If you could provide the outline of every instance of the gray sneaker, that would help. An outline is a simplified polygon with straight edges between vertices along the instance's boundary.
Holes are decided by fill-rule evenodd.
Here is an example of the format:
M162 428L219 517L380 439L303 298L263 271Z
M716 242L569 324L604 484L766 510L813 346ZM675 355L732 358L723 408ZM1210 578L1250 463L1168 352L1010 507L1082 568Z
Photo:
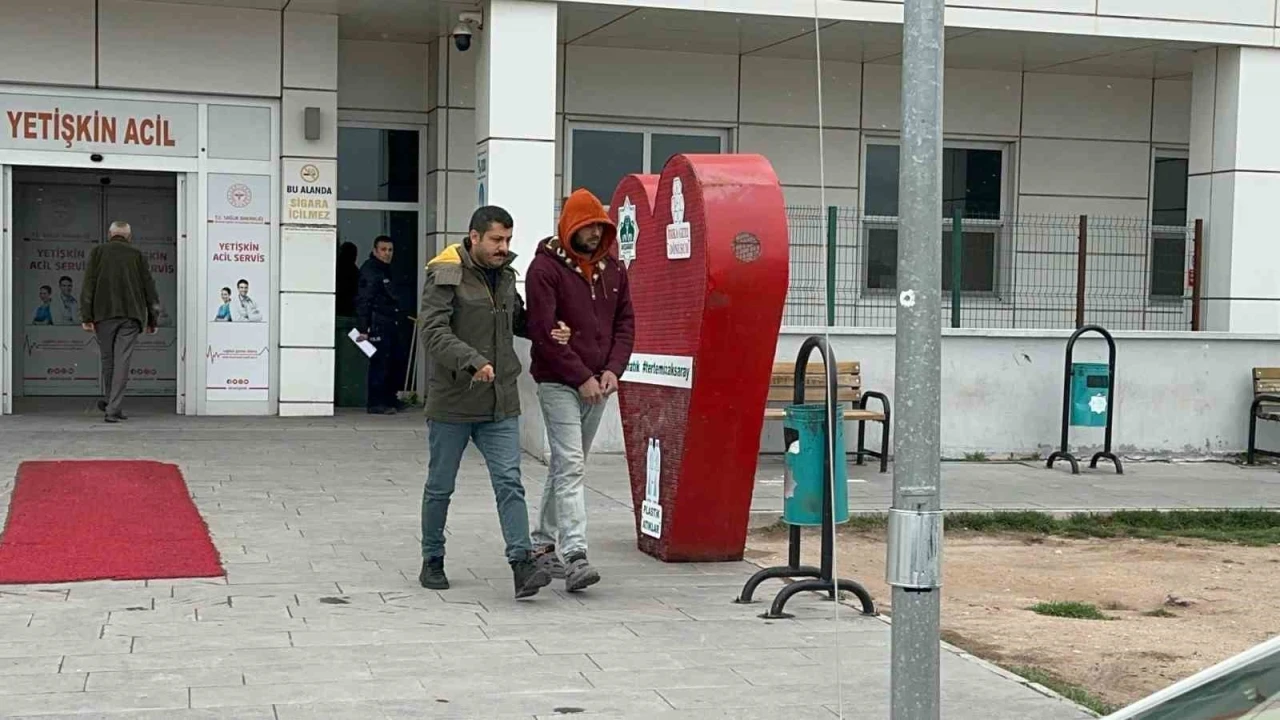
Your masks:
M565 569L566 590L570 592L578 592L599 582L601 578L599 572L588 563L585 553L577 553L567 558Z
M553 579L566 579L566 569L565 565L557 553L554 546L549 545L538 548L534 554L534 560L538 568L546 570Z

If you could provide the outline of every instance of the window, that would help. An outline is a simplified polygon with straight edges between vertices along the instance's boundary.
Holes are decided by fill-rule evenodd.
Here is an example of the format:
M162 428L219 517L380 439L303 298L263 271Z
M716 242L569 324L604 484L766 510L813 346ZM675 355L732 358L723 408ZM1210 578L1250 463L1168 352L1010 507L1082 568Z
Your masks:
M338 200L413 203L419 202L419 134L417 130L358 127L338 127L338 155L340 166Z
M1186 270L1188 161L1186 157L1157 155L1154 162L1151 210L1152 238L1150 270L1150 294L1153 298L1180 299L1184 294L1184 277Z
M939 242L942 259L942 288L951 291L953 263L951 217L957 209L962 217L961 290L965 292L994 292L997 240L1001 233L1004 190L1004 150L985 146L944 147L943 158L943 232ZM880 141L867 145L865 153L865 191L867 288L890 291L896 288L897 261L899 146Z
M726 150L726 132L713 129L687 129L593 126L576 126L571 128L569 176L566 180L566 195L573 189L586 188L608 205L621 178L630 173L660 173L667 160L674 155L684 153L720 153Z

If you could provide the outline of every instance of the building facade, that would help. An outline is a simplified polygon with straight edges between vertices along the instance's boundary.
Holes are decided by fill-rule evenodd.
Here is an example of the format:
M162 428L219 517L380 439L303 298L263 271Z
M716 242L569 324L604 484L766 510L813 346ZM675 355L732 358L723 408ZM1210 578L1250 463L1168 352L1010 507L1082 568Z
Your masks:
M351 241L362 261L378 234L396 240L397 293L414 306L426 259L464 234L471 212L480 202L504 205L516 218L516 249L527 263L537 240L553 232L559 198L582 186L606 199L626 172L656 172L677 152L755 152L769 157L784 187L791 218L792 271L788 326L884 327L893 324L902 4L890 1L834 0L810 0L486 0L482 2L383 0L53 0L0 3L0 207L5 232L0 257L0 385L6 414L23 398L96 393L96 351L67 317L88 250L114 218L131 222L159 280L168 320L139 352L136 392L173 397L178 414L330 415L347 346L336 264L339 244ZM1263 217L1280 191L1280 145L1273 130L1280 65L1276 0L965 0L948 6L943 215L944 286L960 304L961 327L997 330L1073 327L1080 306L1091 321L1126 330L1173 331L1280 332L1280 294L1273 279L1277 256ZM459 24L473 35L466 50L456 40ZM820 43L822 106L817 103Z

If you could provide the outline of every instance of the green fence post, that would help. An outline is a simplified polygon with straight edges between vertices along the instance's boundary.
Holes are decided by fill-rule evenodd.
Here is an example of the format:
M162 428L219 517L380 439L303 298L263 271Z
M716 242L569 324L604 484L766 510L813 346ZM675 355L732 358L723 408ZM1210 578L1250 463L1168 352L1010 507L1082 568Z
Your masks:
M827 209L827 230L826 234L827 246L826 269L826 323L828 327L835 326L835 312L836 256L838 207L830 205Z
M962 211L960 205L956 204L953 208L952 222L951 265L951 327L958 329L961 325L962 245L963 241L962 224Z

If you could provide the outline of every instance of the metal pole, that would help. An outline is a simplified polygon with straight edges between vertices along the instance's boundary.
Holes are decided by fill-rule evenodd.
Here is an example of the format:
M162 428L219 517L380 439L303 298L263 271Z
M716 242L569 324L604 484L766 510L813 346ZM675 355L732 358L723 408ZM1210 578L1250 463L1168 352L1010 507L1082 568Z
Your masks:
M1191 311L1192 319L1192 331L1200 331L1202 327L1201 304L1203 281L1202 263L1203 241L1203 219L1196 219L1194 225L1192 272L1192 306Z
M826 283L826 323L827 327L833 327L835 323L836 282L837 230L838 210L837 206L829 206L827 210L826 245L826 268L827 272Z
M1079 218L1078 251L1077 258L1076 309L1076 317L1075 321L1077 329L1084 327L1086 309L1085 300L1087 277L1088 216L1082 214Z
M962 223L962 211L958 203L953 207L952 222L951 268L951 328L959 328L961 319L962 247L963 242Z
M944 39L944 0L905 0L904 8L902 91L902 130L899 191L898 293L895 376L897 414L894 427L895 457L893 506L890 510L886 578L892 589L891 716L894 720L937 720L940 716L940 600L942 533L940 466L941 255L938 244L942 234L942 131Z

